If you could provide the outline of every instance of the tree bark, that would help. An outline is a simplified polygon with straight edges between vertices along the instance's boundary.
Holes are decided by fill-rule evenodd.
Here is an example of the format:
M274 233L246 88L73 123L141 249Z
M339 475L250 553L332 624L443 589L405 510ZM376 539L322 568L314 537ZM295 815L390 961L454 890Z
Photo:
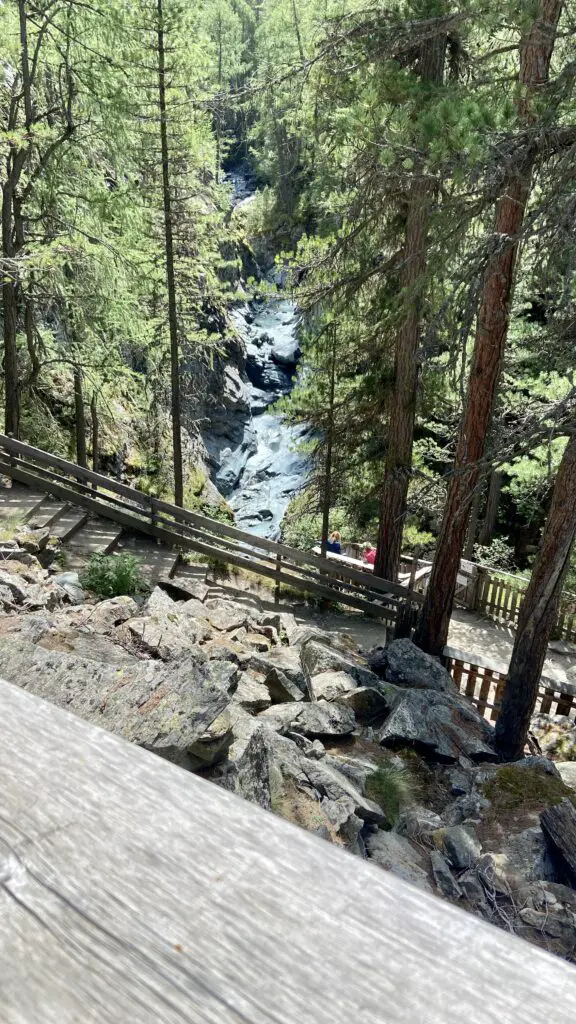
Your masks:
M332 463L333 441L335 384L336 370L336 330L333 325L331 332L332 336L331 358L330 365L328 421L326 432L326 449L323 496L323 516L321 542L321 556L326 557L332 487Z
M461 423L454 465L432 570L415 637L416 644L429 653L440 654L447 641L459 564L465 540L470 507L479 474L479 463L484 454L487 434L491 421L508 331L510 304L521 229L530 192L535 153L529 150L507 173L496 211L494 234L498 247L485 272L465 407ZM538 14L529 32L520 42L520 57L518 117L521 124L528 128L534 121L533 105L547 79L563 0L541 0Z
M469 560L473 558L476 541L482 495L482 487L479 481L475 490L473 501L468 523L466 539L463 553L464 557Z
M93 393L91 400L91 422L92 444L92 467L94 472L98 473L100 460L99 455L99 419L96 393Z
M503 480L503 474L499 471L493 470L490 475L486 510L479 536L479 544L485 546L489 545L493 539L499 508L501 492Z
M86 433L86 426L84 402L83 389L83 373L82 369L78 364L74 364L73 370L74 388L75 420L76 456L77 464L82 467L87 468Z
M158 82L162 171L166 261L166 276L168 296L168 310L170 345L171 377L171 408L173 448L174 494L175 505L182 507L183 503L183 475L181 429L181 415L178 326L174 258L173 229L167 120L165 46L163 0L157 0Z
M506 761L521 758L537 696L539 683L550 637L557 618L563 583L570 561L571 552L576 535L576 431L568 443L557 474L551 506L533 571L520 610L517 630L500 712L496 726L496 747L501 759Z
M400 287L405 309L405 314L396 334L395 345L394 386L388 432L388 445L382 494L378 538L374 574L396 582L399 572L404 522L406 514L408 489L411 476L416 407L419 371L419 352L422 316L422 286L427 264L426 244L430 215L430 208L434 197L433 186L422 176L414 181L409 193L405 228ZM443 33L423 43L419 69L422 80L435 85L443 81L447 36Z
M14 251L12 225L13 185L10 177L3 186L2 195L2 255L7 264L2 271L3 338L4 346L3 366L5 389L5 433L18 437L19 421L18 379L16 342L17 322L16 269L14 262Z

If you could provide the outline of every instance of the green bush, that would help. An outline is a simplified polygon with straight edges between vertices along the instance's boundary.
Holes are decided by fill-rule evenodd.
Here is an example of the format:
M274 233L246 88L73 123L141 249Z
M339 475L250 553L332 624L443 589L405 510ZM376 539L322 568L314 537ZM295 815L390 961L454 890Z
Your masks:
M386 818L386 826L390 829L394 824L402 808L414 802L417 794L418 784L406 767L397 767L392 764L381 764L376 771L367 778L365 789L365 795L380 806Z
M124 595L132 595L144 592L148 589L142 574L139 561L136 557L125 552L117 556L113 555L93 554L84 570L80 574L80 582L83 588L103 598L108 598Z

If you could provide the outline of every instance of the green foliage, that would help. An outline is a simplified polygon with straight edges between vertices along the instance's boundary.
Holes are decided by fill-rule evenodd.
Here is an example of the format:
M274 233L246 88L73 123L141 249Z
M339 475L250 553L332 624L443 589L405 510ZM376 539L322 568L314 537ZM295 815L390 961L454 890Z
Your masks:
M140 567L140 563L136 557L126 552L116 555L105 555L97 553L93 554L86 566L80 574L80 582L83 588L103 598L108 598L125 595L133 596L145 592L148 588Z
M516 567L514 547L508 543L502 538L496 536L488 546L476 545L474 549L475 558L481 565L501 569L507 571L514 571Z
M365 788L365 795L379 805L385 815L387 828L392 828L401 810L406 806L415 801L418 791L418 784L407 767L401 767L391 763L383 762L376 770L367 777Z
M499 766L492 778L483 785L484 794L491 803L495 811L513 812L520 809L537 810L556 804L568 797L576 807L576 795L563 781L538 766L527 768L520 768L515 764Z

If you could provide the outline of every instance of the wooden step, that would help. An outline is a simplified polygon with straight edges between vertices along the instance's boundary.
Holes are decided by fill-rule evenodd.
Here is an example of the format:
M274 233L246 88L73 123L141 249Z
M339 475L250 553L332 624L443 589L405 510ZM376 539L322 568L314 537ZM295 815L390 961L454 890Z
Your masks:
M67 506L62 513L58 515L54 522L51 525L51 534L61 539L62 543L67 543L72 537L89 519L89 513L79 508L72 506Z
M43 493L31 489L14 481L12 487L0 486L0 524L7 524L13 521L16 527L18 522L22 523L28 519L42 503L46 497Z
M66 562L67 568L75 569L86 564L94 553L107 554L113 550L122 533L121 527L109 520L97 516L89 519L74 534L72 538L66 543Z
M45 496L43 500L30 517L28 521L30 526L34 528L41 528L48 527L66 510L71 507L65 503L49 496Z
M139 560L143 574L150 583L154 583L159 577L170 578L175 571L180 559L179 552L162 544L157 543L153 538L126 531L122 535L115 548L115 555L125 551L131 553Z

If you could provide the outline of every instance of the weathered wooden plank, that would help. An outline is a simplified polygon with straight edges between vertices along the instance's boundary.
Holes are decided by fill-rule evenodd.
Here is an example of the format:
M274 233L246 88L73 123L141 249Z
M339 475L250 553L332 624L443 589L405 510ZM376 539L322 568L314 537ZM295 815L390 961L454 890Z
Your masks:
M445 903L186 772L5 683L0 683L0 772L2 778L0 936L1 1015L3 1024L159 1024L344 1024L361 1019L363 1024L494 1024L525 1024L527 1005L534 1020L571 1024L576 996L575 968Z
M564 799L558 804L545 809L540 815L540 821L543 829L566 862L575 880L576 880L576 809L570 799Z
M491 670L485 669L481 677L480 688L477 705L480 714L484 715L487 707L493 683L493 676Z

